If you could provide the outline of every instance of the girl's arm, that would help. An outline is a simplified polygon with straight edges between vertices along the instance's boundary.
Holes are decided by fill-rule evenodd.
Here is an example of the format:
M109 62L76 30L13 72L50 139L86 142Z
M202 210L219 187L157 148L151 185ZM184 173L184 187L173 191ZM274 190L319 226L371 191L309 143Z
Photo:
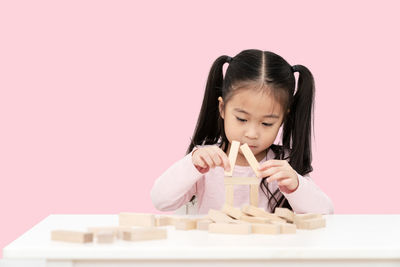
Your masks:
M298 187L294 192L290 193L286 193L282 192L286 198L293 209L294 212L299 213L310 213L333 214L334 210L333 204L330 198L313 182L309 174L303 175L305 176L299 175L297 172L299 184Z
M167 211L175 210L188 202L192 197L194 195L198 193L196 188L196 182L200 180L203 176L195 167L192 162L192 153L189 153L183 158L175 163L170 167L155 181L151 191L151 198L154 205L158 210Z

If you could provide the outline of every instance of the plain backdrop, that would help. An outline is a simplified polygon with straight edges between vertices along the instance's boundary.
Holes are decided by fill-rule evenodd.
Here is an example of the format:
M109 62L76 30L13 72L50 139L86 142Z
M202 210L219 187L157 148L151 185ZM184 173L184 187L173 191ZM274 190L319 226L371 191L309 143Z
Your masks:
M313 180L332 198L336 214L351 213L400 213L398 153L399 149L399 94L400 53L398 1L107 1L10 1L0 1L0 249L5 246L51 213L118 213L124 211L157 213L150 200L150 190L155 179L175 162L184 156L197 120L209 70L214 60L221 55L234 56L244 49L269 50L282 56L291 64L303 64L311 70L316 81L315 134L313 141Z

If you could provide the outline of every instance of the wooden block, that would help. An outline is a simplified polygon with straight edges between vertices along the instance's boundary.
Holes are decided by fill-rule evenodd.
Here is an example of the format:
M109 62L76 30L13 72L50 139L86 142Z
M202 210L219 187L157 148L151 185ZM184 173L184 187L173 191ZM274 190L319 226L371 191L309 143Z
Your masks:
M139 213L133 213L123 212L119 214L119 225L122 226L135 226L150 227L154 227L155 225L155 215L151 214Z
M240 148L243 154L251 167L257 176L257 177L259 176L259 172L258 169L260 165L259 164L259 163L252 152L247 143L246 143L239 147Z
M235 223L238 221L233 219L224 213L220 211L212 209L210 209L208 213L208 215L212 221L216 222L217 223Z
M252 184L251 186L250 184L250 204L257 207L258 206L259 198L259 187L258 183L257 185Z
M160 216L155 218L155 225L159 227L160 226L164 226L173 225L171 218L168 216Z
M53 230L51 233L51 240L58 241L71 242L80 243L84 243L93 242L93 233L87 232L74 231L62 230Z
M229 205L233 205L234 199L234 185L225 185L225 203Z
M114 240L114 236L115 236L113 231L104 231L102 232L98 232L96 236L97 236L97 243L112 243Z
M275 221L284 223L287 222L283 219L274 214L267 212L264 210L255 206L249 205L245 205L243 206L242 207L242 212L249 215L257 217L261 217L270 219L271 221Z
M227 185L250 185L254 184L255 185L259 185L261 180L257 177L225 177L224 180L224 184Z
M244 214L244 215L241 216L239 220L251 223L265 224L270 222L271 220L267 218L259 217L249 216Z
M252 223L251 225L252 229L252 233L257 234L279 234L280 232L280 226L276 224L266 224Z
M322 218L322 214L308 213L306 214L295 214L294 217L294 221L310 219L318 218Z
M204 230L208 231L209 227L210 224L214 222L213 221L208 219L204 219L206 220L198 220L197 223L197 230Z
M225 171L225 176L232 176L235 163L236 163L237 155L239 150L240 142L236 141L232 141L228 157L231 168L231 169L229 172Z
M127 231L132 229L132 227L114 226L102 226L100 227L88 227L88 232L91 232L95 235L93 236L97 236L98 233L103 232L109 232L111 231L113 233L114 237L122 239L122 233L123 231Z
M239 220L243 215L245 215L241 210L230 205L225 204L222 208L222 212L223 212L231 217L232 217Z
M279 226L280 228L280 233L283 234L292 234L296 233L296 226L295 224L278 222L274 221L271 221L271 224L275 224Z
M320 228L322 228L326 226L326 222L325 218L311 218L313 219L299 220L295 221L295 225L296 225L298 229L305 229L310 230Z
M280 217L285 219L286 220L290 222L293 222L294 220L294 215L293 211L292 211L287 208L281 208L277 207L275 210L275 214Z
M175 223L175 229L178 230L191 230L196 229L197 225L196 220L186 219L182 219Z
M250 234L251 232L251 225L249 224L241 224L223 223L213 223L209 225L209 232L212 233L234 234Z
M164 228L145 227L147 228L143 228L133 229L129 231L124 231L123 234L123 240L130 241L140 241L149 240L166 239L167 237L167 230Z

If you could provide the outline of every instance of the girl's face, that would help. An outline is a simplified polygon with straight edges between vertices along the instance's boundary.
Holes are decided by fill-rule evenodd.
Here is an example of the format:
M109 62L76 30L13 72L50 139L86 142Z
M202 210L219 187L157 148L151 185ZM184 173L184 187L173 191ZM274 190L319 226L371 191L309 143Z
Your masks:
M230 144L234 140L238 141L242 144L247 143L259 162L265 155L266 149L272 145L277 135L283 119L283 113L281 109L281 105L274 98L270 90L267 91L263 90L241 89L231 97L227 104L224 103L222 97L218 97L220 114L224 121L225 134ZM239 165L249 165L240 150L239 151L236 164Z

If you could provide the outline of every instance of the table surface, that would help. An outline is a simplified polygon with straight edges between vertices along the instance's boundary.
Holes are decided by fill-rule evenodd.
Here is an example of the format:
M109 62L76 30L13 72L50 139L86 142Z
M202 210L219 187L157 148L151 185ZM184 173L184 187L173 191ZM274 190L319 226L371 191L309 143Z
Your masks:
M96 259L100 260L109 259L141 259L145 260L170 259L178 260L197 259L209 260L222 259L347 259L381 259L400 260L400 215L326 215L327 224L325 228L313 230L297 230L297 234L263 235L259 234L241 235L215 234L197 230L184 231L176 230L171 226L165 226L168 230L168 238L164 240L133 242L118 240L111 244L104 244L92 243L80 244L51 241L50 232L56 229L79 230L86 231L87 227L100 226L118 226L118 215L50 215L3 249L3 259Z

